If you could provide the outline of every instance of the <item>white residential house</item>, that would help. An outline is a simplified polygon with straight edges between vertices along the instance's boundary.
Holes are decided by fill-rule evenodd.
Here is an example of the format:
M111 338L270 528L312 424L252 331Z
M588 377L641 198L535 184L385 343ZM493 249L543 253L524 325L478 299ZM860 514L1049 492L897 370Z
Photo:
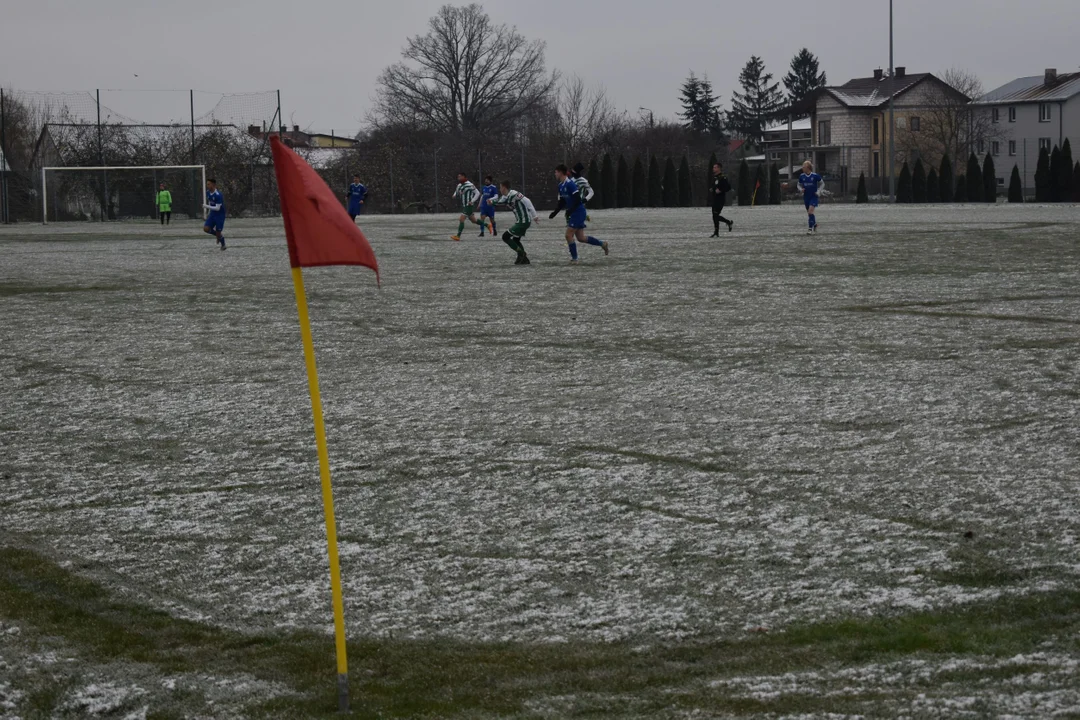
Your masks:
M1034 195L1034 178L1040 149L1044 147L1049 151L1062 145L1068 137L1072 146L1080 141L1080 72L1059 75L1055 69L1047 69L1043 75L1019 78L984 95L971 103L975 111L988 114L1000 137L975 150L981 154L989 151L994 158L1000 186L1006 184L1013 167L1018 166L1026 195ZM1072 153L1078 155L1075 146Z

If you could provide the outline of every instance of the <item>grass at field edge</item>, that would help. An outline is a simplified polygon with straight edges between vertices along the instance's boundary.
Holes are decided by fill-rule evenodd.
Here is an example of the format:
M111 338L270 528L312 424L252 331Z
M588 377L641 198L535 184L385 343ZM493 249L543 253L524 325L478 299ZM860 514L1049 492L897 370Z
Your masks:
M869 618L855 618L791 627L787 631L726 640L693 640L682 644L573 642L556 644L472 643L451 640L359 639L349 643L353 717L486 717L523 715L561 697L558 715L570 717L607 716L697 709L735 714L770 712L858 711L883 700L879 694L822 696L785 694L766 700L729 696L709 682L726 677L805 671L932 655L1008 657L1033 650L1046 640L1074 637L1080 632L1080 591L1065 590L998 599L951 609ZM28 550L3 546L0 550L0 618L26 624L36 636L60 639L65 650L95 662L125 661L148 664L164 674L191 672L226 675L244 673L289 687L294 692L245 709L250 717L336 717L333 639L313 633L248 634L182 619L119 598L108 588L64 569L45 556ZM58 686L44 685L27 694L26 717L50 716L65 691L62 680ZM976 683L1002 673L1001 669L952 670L950 681ZM158 708L152 701L150 718L183 717L184 709L165 699Z

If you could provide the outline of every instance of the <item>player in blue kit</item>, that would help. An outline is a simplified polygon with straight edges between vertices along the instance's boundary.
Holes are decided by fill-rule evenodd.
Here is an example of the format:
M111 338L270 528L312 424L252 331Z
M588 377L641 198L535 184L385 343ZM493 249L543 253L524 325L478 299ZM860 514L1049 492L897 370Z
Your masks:
M585 232L586 224L586 209L581 196L581 191L573 179L569 177L567 166L560 164L555 169L555 177L559 184L559 204L549 217L554 218L560 210L565 208L567 227L565 237L571 257L571 262L575 264L578 260L577 241L601 247L606 255L610 254L608 243L591 236L587 236Z
M500 196L499 188L495 185L493 177L489 175L484 178L484 183L481 189L480 214L482 218L486 218L490 224L490 231L492 236L496 236L495 213L495 208L492 200ZM479 237L484 237L487 225L481 223Z
M367 188L361 183L359 174L353 174L353 181L348 190L348 213L354 222L357 215L362 214L364 210Z
M812 234L816 232L817 223L816 218L816 209L819 204L819 191L823 181L822 176L814 171L812 162L807 159L802 166L803 172L799 178L798 186L803 193L804 204L808 214L808 227L807 234Z
M226 209L221 191L217 189L216 180L210 177L207 182L206 202L203 207L210 212L204 223L203 231L208 234L215 235L222 251L226 249L225 240L222 233L226 215Z

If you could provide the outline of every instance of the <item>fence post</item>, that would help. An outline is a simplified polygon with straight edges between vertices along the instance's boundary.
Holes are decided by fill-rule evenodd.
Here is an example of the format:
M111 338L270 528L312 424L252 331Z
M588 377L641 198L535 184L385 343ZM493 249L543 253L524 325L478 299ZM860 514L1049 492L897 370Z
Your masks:
M390 178L390 214L395 214L396 209L394 195L394 178L393 155L392 149L389 160Z

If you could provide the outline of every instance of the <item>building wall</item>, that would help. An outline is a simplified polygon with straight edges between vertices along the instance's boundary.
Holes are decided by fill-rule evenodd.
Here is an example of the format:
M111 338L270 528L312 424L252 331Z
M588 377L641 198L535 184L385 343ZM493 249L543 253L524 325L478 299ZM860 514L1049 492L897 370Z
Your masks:
M1075 96L1065 103L1050 103L1051 118L1049 122L1040 121L1039 103L1009 104L999 105L999 121L996 127L1002 135L998 153L994 157L997 174L1007 182L1014 165L1019 169L1026 194L1034 195L1034 177L1036 171L1041 139L1048 139L1051 151L1054 146L1060 146L1067 137L1074 148L1074 162L1077 155L1076 147L1080 140L1080 96ZM1016 108L1016 122L1009 122L1009 107ZM977 110L985 115L992 114L992 106ZM1015 142L1015 155L1010 152L1010 141ZM983 150L993 151L992 146Z

